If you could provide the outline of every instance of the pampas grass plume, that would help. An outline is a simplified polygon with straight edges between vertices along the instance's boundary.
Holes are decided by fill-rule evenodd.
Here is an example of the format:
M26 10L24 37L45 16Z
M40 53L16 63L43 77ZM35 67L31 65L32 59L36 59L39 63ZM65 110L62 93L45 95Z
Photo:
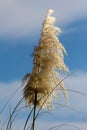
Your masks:
M35 94L37 94L36 98L36 106L40 107L41 108L45 108L49 109L53 107L52 106L53 98L57 97L57 91L61 89L66 99L67 102L68 98L66 89L59 76L61 71L67 72L68 70L68 69L64 62L64 56L66 53L66 51L64 47L59 41L58 37L57 37L61 32L60 28L59 28L54 25L56 21L56 18L52 16L51 16L54 11L51 9L49 9L46 16L44 21L43 24L41 37L38 46L34 49L33 56L33 66L32 73L26 74L24 78L23 77L23 81L24 83L27 79L27 82L25 86L23 91L24 97L26 101L26 105L28 106L35 105Z

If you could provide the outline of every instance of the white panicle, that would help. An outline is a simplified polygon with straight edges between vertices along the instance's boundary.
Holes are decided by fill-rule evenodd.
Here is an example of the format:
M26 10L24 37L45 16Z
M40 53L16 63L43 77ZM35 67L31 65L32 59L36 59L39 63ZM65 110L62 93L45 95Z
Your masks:
M52 108L52 103L53 97L57 97L58 95L57 91L58 91L62 90L64 95L66 99L67 102L68 98L67 93L65 86L64 88L64 84L61 81L60 76L59 78L60 71L68 71L68 69L64 62L64 56L66 53L66 51L62 44L60 43L58 38L57 35L59 35L61 32L60 28L56 27L54 24L56 20L56 18L50 15L54 12L51 8L50 10L48 10L46 17L43 24L42 32L40 41L37 47L34 49L33 56L34 57L33 62L34 66L33 67L31 75L30 73L29 75L27 79L28 79L27 83L25 86L24 91L24 95L27 105L27 106L34 105L35 99L35 94L37 94L36 105L39 107L44 108L48 108L48 109ZM24 79L26 80L26 75Z

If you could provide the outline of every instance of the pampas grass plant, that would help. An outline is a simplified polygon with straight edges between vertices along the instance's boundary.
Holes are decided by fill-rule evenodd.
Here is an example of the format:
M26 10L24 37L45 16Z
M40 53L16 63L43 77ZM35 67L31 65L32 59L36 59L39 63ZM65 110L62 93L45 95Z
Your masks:
M22 110L26 110L25 107L29 108L28 114L26 118L23 126L23 130L35 130L35 123L38 116L39 115L41 114L42 110L46 110L48 111L54 109L55 105L60 105L58 106L66 107L66 105L55 103L55 98L56 100L59 96L60 89L61 90L62 90L64 97L65 95L66 103L68 102L68 98L67 91L82 95L87 96L87 94L85 94L81 92L69 89L66 89L63 83L63 79L64 81L70 74L65 77L62 79L60 78L61 72L69 72L68 67L65 65L64 60L64 56L67 54L65 49L63 45L59 40L58 37L61 33L61 29L55 26L56 18L52 16L52 13L55 12L51 9L49 9L45 18L42 29L41 37L38 44L34 49L33 54L33 68L31 73L27 73L24 77L22 81L22 87L17 88L17 90L13 92L13 93L9 98L5 105L4 106L0 111L0 116L9 104L9 102L17 92L22 90L23 94L17 102L17 103L14 108L9 110L9 116L5 122L0 126L0 130L3 130L6 126L6 129L5 130L12 130L14 121L16 117L20 112ZM58 128L59 129L66 126L69 126L80 130L80 128L76 126L70 124L64 123L65 124L58 125L52 126L54 127L49 128L49 130L56 129ZM67 107L73 111L79 112L78 111L69 106ZM33 117L32 122L28 124L29 118L30 120L33 115Z
M56 18L52 16L52 15L54 11L51 9L49 9L45 18L42 29L41 37L38 44L34 49L33 54L32 52L33 60L33 68L31 73L27 73L24 77L22 81L22 87L24 88L21 88L23 93L23 97L19 99L19 100L12 111L10 109L10 114L8 118L4 123L2 126L1 130L2 130L4 126L6 126L6 130L11 130L12 128L13 123L18 113L23 109L25 109L25 107L29 108L29 112L24 124L23 130L29 130L27 129L34 130L35 130L35 123L37 118L40 113L41 110L49 110L47 111L54 109L54 99L57 99L59 96L59 91L62 90L64 97L65 95L66 103L68 102L68 98L67 91L62 81L70 75L67 76L63 79L60 78L61 72L69 72L68 67L65 65L64 60L64 56L67 54L65 49L63 45L59 40L58 37L61 33L61 29L55 26ZM0 113L1 114L9 103L10 99L16 94L16 92L20 90L20 86L10 97L7 102L4 106ZM27 125L29 120L32 115L33 115L32 123L28 125ZM24 101L26 102L24 107ZM23 103L23 107L22 105Z
M66 99L67 102L68 100L68 98L66 89L64 85L59 76L61 71L68 72L68 69L64 62L64 56L66 53L66 51L64 47L60 42L57 36L58 34L59 36L61 32L60 28L59 28L54 25L56 20L56 18L52 16L51 16L54 11L51 9L49 9L46 16L44 21L43 24L41 37L39 43L37 47L35 47L33 54L33 66L32 73L29 73L25 75L22 82L26 82L26 84L24 88L23 93L26 103L26 105L27 107L34 106L33 115L33 121L32 130L36 129L35 128L36 109L37 107L41 109L48 109L48 110L53 108L53 98L57 98L58 96L58 89L63 91L63 93Z

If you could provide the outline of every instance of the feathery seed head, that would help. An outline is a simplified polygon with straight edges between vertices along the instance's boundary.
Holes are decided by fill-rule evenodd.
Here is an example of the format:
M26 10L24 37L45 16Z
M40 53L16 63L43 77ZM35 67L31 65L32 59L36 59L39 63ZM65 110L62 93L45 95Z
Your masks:
M50 16L54 11L55 10L49 9L47 13L47 16Z
M67 101L68 99L67 92L64 86L59 77L59 71L68 71L68 69L64 62L64 56L66 53L66 51L62 44L60 43L58 38L57 35L61 33L61 29L55 26L54 27L55 19L56 21L55 17L52 17L51 15L54 11L50 9L47 14L43 24L42 32L40 42L39 40L39 45L36 47L35 48L33 54L34 58L33 61L34 67L33 65L32 73L30 74L25 75L25 77L23 80L23 81L27 79L27 84L26 84L23 92L26 102L27 106L34 105L35 95L37 92L37 101L36 105L42 108L48 108L48 109L52 108L52 101L53 97L57 96L57 90L60 89L62 90L64 95Z

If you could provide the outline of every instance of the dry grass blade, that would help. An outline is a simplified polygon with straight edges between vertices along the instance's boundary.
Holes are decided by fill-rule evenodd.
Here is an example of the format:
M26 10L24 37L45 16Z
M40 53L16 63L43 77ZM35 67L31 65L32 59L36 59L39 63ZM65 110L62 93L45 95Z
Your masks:
M24 96L17 104L11 114L8 121L7 125L6 130L9 130L10 124L10 123L13 124L11 122L13 114L14 114L16 110L22 102L24 98Z
M49 130L58 130L63 127L67 127L66 126L74 128L79 130L83 130L82 129L74 125L64 123L64 124L54 126L48 129Z
M32 113L34 108L33 107L29 114L26 120L23 130L26 130L26 127L29 119Z
M6 103L3 107L1 111L0 112L1 115L2 113L5 109L9 102L12 98L19 90L21 87L20 87L16 89L9 98Z

